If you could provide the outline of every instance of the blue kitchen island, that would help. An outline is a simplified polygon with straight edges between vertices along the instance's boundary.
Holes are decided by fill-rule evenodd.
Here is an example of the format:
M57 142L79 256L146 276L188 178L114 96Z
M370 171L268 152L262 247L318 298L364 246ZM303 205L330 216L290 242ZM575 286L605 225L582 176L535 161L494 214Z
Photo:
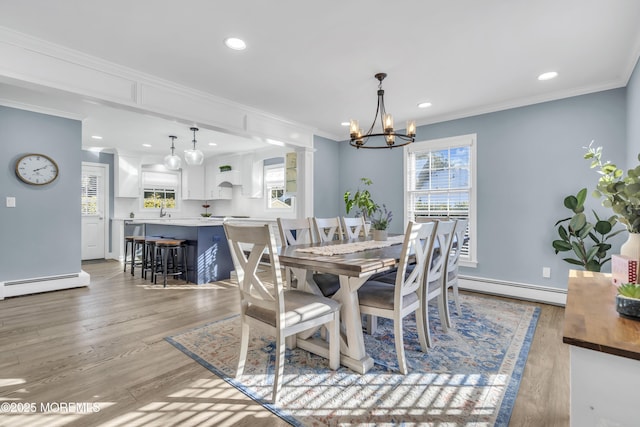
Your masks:
M158 237L187 240L188 249L187 254L188 274L189 282L201 284L230 278L230 272L234 270L234 267L229 248L221 221L186 221L182 220L170 221L150 221L140 220L135 222L144 224L144 234L149 237Z

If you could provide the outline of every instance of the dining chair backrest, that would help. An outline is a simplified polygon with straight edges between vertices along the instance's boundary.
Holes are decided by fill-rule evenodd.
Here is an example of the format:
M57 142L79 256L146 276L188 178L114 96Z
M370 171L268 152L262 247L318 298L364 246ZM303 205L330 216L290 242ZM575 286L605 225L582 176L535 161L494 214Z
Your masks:
M316 233L317 241L321 242L325 242L342 239L343 234L340 219L339 217L329 218L320 218L314 217L313 220L314 228Z
M298 219L278 218L277 222L280 234L281 240L283 246L295 245L307 243L313 243L313 227L310 218Z
M425 280L427 284L431 284L430 289L435 285L433 285L437 280L441 286L442 284L443 277L448 260L448 253L453 235L455 226L455 221L448 220L446 221L437 221L437 224L434 239L432 260L425 274Z
M342 227L345 234L345 239L357 239L362 235L366 237L365 228L366 226L365 222L364 217L357 217L353 218L347 217L342 217Z
M453 235L449 247L446 273L448 277L453 274L457 274L461 252L465 242L465 237L468 225L468 220L464 219L457 219Z
M433 251L434 233L437 223L433 222L420 223L410 222L405 233L405 238L403 244L403 249L397 270L395 287L403 289L400 293L396 293L396 298L400 298L412 292L417 292L422 283L426 263L430 262ZM409 256L413 253L415 265L407 275L407 268L409 264Z
M276 250L275 238L271 233L268 225L256 226L241 226L224 223L224 228L233 257L241 298L241 306L254 305L280 314L284 312L283 293L284 289L279 260ZM270 274L266 275L262 273L258 275L258 265L262 271L268 268ZM270 287L260 278L266 276L272 282ZM263 254L268 254L269 264L264 264ZM285 322L282 317L276 314L276 322Z

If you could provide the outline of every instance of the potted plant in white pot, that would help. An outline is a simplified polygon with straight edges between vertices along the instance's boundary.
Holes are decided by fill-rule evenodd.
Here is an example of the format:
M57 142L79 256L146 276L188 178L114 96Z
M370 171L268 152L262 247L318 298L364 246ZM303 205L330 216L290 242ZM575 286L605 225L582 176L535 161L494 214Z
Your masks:
M387 240L388 235L387 230L389 225L392 220L392 212L388 210L383 203L382 208L377 208L371 219L371 224L373 239L375 240L382 241Z
M593 147L593 140L586 150L584 158L591 160L591 168L597 168L600 175L596 189L593 194L597 197L602 199L602 205L612 209L619 222L625 225L629 233L627 241L621 246L620 254L635 260L640 260L640 165L628 170L626 174L614 164L608 161L602 162L602 147ZM637 159L640 161L640 154Z

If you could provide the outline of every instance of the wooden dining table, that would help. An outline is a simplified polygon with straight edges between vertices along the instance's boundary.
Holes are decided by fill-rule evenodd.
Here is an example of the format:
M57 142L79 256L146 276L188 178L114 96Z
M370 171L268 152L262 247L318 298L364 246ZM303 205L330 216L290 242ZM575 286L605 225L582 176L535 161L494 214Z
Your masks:
M299 249L349 244L371 240L369 239L356 239L280 247L279 258L282 267L290 268L298 279L298 288L304 287L310 292L321 294L313 279L313 273L331 273L339 276L340 288L333 298L342 304L340 313L341 327L341 364L359 373L365 374L373 365L373 359L367 355L364 344L364 338L357 291L372 275L394 269L398 265L403 242L396 237L392 245L383 248L367 249L351 253L328 255L305 252ZM323 354L323 344L316 339L298 337L296 346L317 354Z

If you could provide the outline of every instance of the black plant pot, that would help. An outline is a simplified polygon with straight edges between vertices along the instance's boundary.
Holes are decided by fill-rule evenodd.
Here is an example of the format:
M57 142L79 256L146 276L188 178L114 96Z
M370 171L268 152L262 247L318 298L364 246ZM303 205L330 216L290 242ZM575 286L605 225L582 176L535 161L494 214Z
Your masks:
M621 316L635 320L640 320L640 299L626 297L621 295L616 295L616 310Z

